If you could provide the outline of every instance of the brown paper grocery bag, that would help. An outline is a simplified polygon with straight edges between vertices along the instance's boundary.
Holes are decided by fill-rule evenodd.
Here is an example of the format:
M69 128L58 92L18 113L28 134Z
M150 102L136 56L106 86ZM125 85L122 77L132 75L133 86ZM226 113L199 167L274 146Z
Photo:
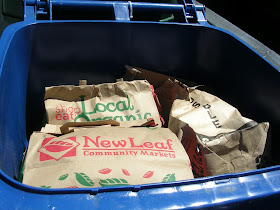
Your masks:
M155 72L150 71L142 68L137 67L133 67L126 65L127 70L125 76L124 74L124 79L127 80L142 79L146 79L150 84L154 86L156 95L160 102L161 107L161 111L160 113L165 122L167 127L171 108L174 100L177 99L188 99L188 94L187 85L195 85L195 83L178 78L173 77Z
M259 124L249 119L242 116L237 109L217 97L203 91L195 89L189 92L190 101L182 100L175 100L170 113L169 127L174 133L178 134L187 125L191 127L196 134L197 139L197 143L193 142L202 148L206 164L204 170L206 170L208 175L213 175L227 173L231 173L256 169L257 167L256 158L260 157L264 151L269 125L267 122ZM193 158L192 155L190 155L191 162Z
M176 136L169 129L156 127L150 128L146 127L128 128L116 127L98 127L85 129L58 137L44 133L34 132L31 136L26 158L23 179L23 183L32 186L46 188L68 188L101 187L131 185L175 181L184 180L193 178L189 159L181 143Z
M172 77L172 76L159 73L148 70L142 68L129 66L130 65L126 65L125 67L127 71L126 72L124 76L124 80L128 81L133 80L139 80L143 79L147 80L150 84L154 86L155 89L161 86L162 85L169 79L172 81L174 81L176 79L185 84L189 86L194 86L196 85L194 82L185 80L184 79Z
M107 83L96 85L83 85L77 86L69 85L55 86L46 88L45 97L45 106L49 124L62 125L68 122L81 122L86 121L86 122L112 119L118 121L134 122L132 121L152 118L157 125L161 125L159 114L154 98L152 94L150 84L144 80L129 81L131 82L123 81L119 81L115 83Z
M167 79L162 85L155 89L155 92L159 99L161 104L161 111L162 109L161 116L163 117L164 121L168 123L169 119L170 111L173 103L175 99L182 99L189 100L187 86L177 80L172 81L171 79Z
M245 128L234 132L221 135L213 139L209 142L204 143L205 147L205 157L208 173L212 175L226 173L231 173L240 172L257 169L256 159L263 154L265 146L269 124L266 121L265 123L261 123L254 126ZM219 167L216 166L219 165Z

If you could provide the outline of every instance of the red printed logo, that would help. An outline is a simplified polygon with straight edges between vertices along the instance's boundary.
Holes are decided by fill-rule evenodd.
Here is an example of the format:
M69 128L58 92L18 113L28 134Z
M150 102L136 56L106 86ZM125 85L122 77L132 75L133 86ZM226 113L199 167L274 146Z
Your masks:
M66 139L60 140L56 140L58 139L54 137L50 137L43 140L41 148L37 151L40 153L40 161L44 161L53 159L57 161L61 159L63 157L69 157L76 156L76 147L80 145L77 141L76 143L76 137L70 137Z

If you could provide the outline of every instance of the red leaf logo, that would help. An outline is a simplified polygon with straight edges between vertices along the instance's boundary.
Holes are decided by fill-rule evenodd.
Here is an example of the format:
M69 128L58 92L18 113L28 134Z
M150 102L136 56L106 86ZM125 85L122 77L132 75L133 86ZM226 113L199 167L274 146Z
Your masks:
M77 147L81 144L77 142L76 141L76 137L70 137L66 139L60 140L59 140L54 137L50 137L43 140L41 147L38 151L40 154L40 161L44 161L53 159L57 161L58 161L63 157L72 157L76 156L76 147Z
M109 174L112 170L108 168L105 168L98 171L98 172L102 174Z
M149 178L153 176L154 172L155 171L149 171L145 173L143 177L144 178Z
M48 145L44 147L47 151L52 152L61 152L71 148L73 145L73 144L62 141L55 141L53 142Z
M69 188L79 188L76 186L68 186L70 187L66 187Z
M125 174L123 175L130 176L130 174L126 169L122 169L122 172Z

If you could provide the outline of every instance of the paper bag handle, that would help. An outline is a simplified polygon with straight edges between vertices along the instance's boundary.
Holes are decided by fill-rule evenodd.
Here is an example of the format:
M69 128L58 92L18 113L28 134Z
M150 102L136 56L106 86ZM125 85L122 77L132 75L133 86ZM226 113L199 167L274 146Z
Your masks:
M66 134L74 131L72 130L74 129L69 130L70 127L74 127L91 126L96 126L105 125L120 126L120 123L114 120L110 119L106 120L104 120L88 122L68 122L66 123L62 126L60 128L62 134Z

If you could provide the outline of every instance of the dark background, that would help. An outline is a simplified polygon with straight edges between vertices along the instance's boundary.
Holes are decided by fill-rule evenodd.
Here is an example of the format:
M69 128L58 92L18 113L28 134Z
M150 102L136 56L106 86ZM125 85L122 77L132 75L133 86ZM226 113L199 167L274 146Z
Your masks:
M199 0L197 1L209 8L238 27L258 40L268 47L275 51L276 53L280 54L280 43L279 39L280 35L280 0L261 1L245 0L241 1L233 0ZM7 25L17 21L23 20L23 0L0 0L0 34ZM161 0L158 1L162 2Z
M197 1L209 8L230 22L238 27L258 40L268 47L275 51L276 53L280 54L280 15L280 0L262 1L242 0L244 1L230 0L199 0Z

